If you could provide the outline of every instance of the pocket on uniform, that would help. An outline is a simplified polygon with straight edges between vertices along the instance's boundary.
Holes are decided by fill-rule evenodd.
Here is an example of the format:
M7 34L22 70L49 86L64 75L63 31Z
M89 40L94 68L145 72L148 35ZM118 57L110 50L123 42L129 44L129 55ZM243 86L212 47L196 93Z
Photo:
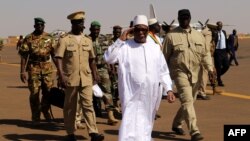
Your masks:
M196 42L194 43L195 47L195 52L199 54L205 54L206 53L205 46L202 42Z
M30 68L31 72L30 70L31 74L40 74L41 69L39 65L32 65Z
M75 54L73 53L76 52L76 47L72 46L68 46L70 47L67 47L65 53L65 57L71 57Z
M91 74L91 69L89 68L86 69L87 74Z
M85 51L90 51L91 49L91 47L87 44L82 44L82 50Z

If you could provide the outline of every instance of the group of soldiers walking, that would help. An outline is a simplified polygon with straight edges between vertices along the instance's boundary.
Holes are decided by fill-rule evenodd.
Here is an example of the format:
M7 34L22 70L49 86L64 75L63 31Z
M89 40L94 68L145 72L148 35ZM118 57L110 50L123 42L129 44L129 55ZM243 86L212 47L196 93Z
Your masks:
M95 116L99 117L103 117L102 102L104 103L108 119L106 124L114 125L120 121L116 119L114 112L120 114L121 111L119 102L117 82L118 84L117 70L118 64L110 65L105 62L103 57L105 50L117 40L120 36L123 28L117 25L113 27L113 38L109 39L100 33L101 25L98 21L91 22L89 35L83 35L84 25L85 13L81 11L70 14L67 18L71 21L72 27L71 31L62 35L57 42L54 37L44 31L45 25L45 21L39 17L34 19L34 31L26 36L19 45L19 53L21 57L21 62L20 77L22 82L27 83L30 91L30 96L29 98L33 124L37 125L41 121L40 114L42 113L47 123L52 121L51 113L49 112L50 104L50 89L54 86L53 73L53 61L57 67L58 83L60 87L65 88L64 119L68 140L76 140L74 133L76 128L81 126L76 126L76 115L80 116L80 120L84 120L87 125L87 128L92 141L100 141L104 139L103 135L98 133ZM220 41L221 37L218 39L216 29L212 27L207 26L202 32L206 40L206 46L204 54L212 56L222 48L216 48L218 40ZM202 77L202 84L199 88L199 95L204 99L209 99L205 92L208 79L208 74L212 75L203 68L202 74L197 74L197 79ZM221 80L222 71L221 65L228 65L215 61L222 61L220 53L214 57L218 83L221 87L224 85ZM91 87L94 83L99 85L104 94L102 98L94 97ZM178 117L182 115L180 113L176 117L172 130L180 134L184 134L179 124ZM163 43L158 43L164 52L164 49L171 53L171 48L163 48L163 46L172 45L174 48L178 42L168 40ZM190 122L189 127L193 134L199 133L195 126L190 126L194 123ZM150 34L153 38L160 31L151 30ZM181 87L185 81L176 81L177 87ZM184 16L190 16L189 11L182 11ZM179 45L179 51L183 51L186 49ZM210 71L212 70L208 60L206 60ZM172 36L176 38L175 34L168 35L168 39ZM42 97L40 102L39 95L42 90ZM169 60L172 54L166 54ZM198 40L195 46L199 45ZM179 76L172 73L172 76ZM179 94L186 93L179 91ZM186 46L190 46L189 41ZM184 110L180 108L179 112ZM219 22L217 26L221 24ZM28 77L26 76L27 71ZM173 62L172 60L169 64Z
M111 44L120 36L122 29L120 26L114 26L114 37L108 41L105 36L100 34L101 24L97 21L92 22L89 29L91 33L88 35L83 35L84 27L81 25L84 19L84 12L76 12L68 16L73 26L72 31L61 35L59 40L69 38L69 46L74 47L70 38L76 35L77 40L85 43L82 43L83 48L83 52L82 56L84 61L84 57L96 58L92 61L96 63L93 65L90 63L88 58L85 58L87 64L81 67L84 67L89 64L92 74L95 77L93 82L98 84L104 94L102 98L98 98L93 96L91 88L84 92L84 90L79 92L80 96L77 96L78 102L67 102L70 97L67 93L69 89L65 89L66 97L65 95L64 111L65 125L68 135L69 140L74 140L74 130L80 127L79 122L75 122L74 129L71 122L77 119L77 114L80 118L78 120L82 121L84 120L87 124L89 133L93 141L103 140L104 136L98 133L96 126L95 118L87 113L86 111L91 110L85 106L89 106L94 105L94 110L97 117L103 116L102 107L102 102L103 100L108 117L107 124L112 125L116 125L118 122L114 115L114 110L120 115L120 110L118 100L117 76L116 65L109 65L104 62L103 55L106 48ZM54 86L53 73L53 61L58 69L57 76L58 74L58 85L63 88L74 85L78 86L79 84L73 84L75 80L69 80L73 82L67 82L63 80L66 72L59 69L66 69L60 62L61 54L61 50L57 48L63 43L57 40L52 36L44 31L45 25L45 21L41 18L34 18L34 31L18 42L18 52L21 57L21 62L20 77L23 83L28 82L28 87L30 91L30 105L32 117L32 121L34 125L40 124L41 119L40 115L42 112L46 122L51 122L52 120L51 113L49 112L50 106L50 89ZM71 50L68 46L64 53L66 54L61 57L65 60L64 58L71 58L75 55L75 51ZM86 76L79 81L82 88L85 89L85 87L93 83L84 78L86 78L88 74L82 74ZM77 104L76 117L73 112L69 115L65 109L70 108L68 104L72 105ZM84 93L91 93L91 97L87 98L92 103L86 103L85 97L81 95L82 91ZM42 94L41 102L39 96L40 90ZM55 55L56 49L60 51ZM80 39L82 35L85 39ZM28 77L26 76L26 72L28 73ZM76 77L71 79L77 79ZM92 96L93 98L93 104L92 101ZM67 70L71 72L72 70ZM82 99L84 103L81 102Z

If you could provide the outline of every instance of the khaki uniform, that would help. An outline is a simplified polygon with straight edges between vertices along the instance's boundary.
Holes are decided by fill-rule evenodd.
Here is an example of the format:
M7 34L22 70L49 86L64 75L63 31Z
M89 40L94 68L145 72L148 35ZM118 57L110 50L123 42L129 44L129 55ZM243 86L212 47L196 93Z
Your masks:
M206 96L206 88L208 80L208 72L204 67L203 65L201 68L200 74L202 79L201 80L198 94L203 95L201 96ZM202 33L205 39L205 49L208 54L208 55L212 55L211 54L212 49L210 48L213 48L212 39L212 33L210 29L206 27L207 28L203 29L201 33Z
M182 27L177 27L168 33L163 44L164 49L162 49L169 67L171 77L175 82L181 104L181 106L176 115L173 122L173 127L181 128L184 121L186 121L189 130L191 135L198 133L200 132L196 124L197 121L194 106L193 104L196 98L197 93L199 84L200 77L199 74L201 66L202 64L208 70L213 70L211 56L207 54L205 47L205 42L204 38L201 33L197 31L192 28L187 31L181 28Z
M77 96L79 93L80 102L83 112L84 119L89 133L96 133L98 132L97 128L96 123L95 113L93 108L92 87L92 83L93 83L91 71L89 64L89 58L96 58L93 49L92 42L89 38L82 34L79 44L74 36L70 33L64 35L59 41L59 45L57 47L55 51L55 57L62 57L63 67L63 71L65 74L67 82L69 87L66 88L65 92L64 115L64 121L66 130L68 134L73 134L75 131L75 118L77 106Z
M52 63L50 59L51 54L53 50L54 45L54 41L52 37L47 33L44 32L42 35L38 36L33 35L32 33L26 36L19 50L19 54L24 58L27 58L27 62L28 61L26 70L28 73L28 87L30 91L30 104L32 115L32 120L35 121L39 121L40 119L40 112L42 111L46 119L50 119L50 114L49 116L48 111L50 106L49 101L49 93L50 89L53 85L52 74L53 70ZM40 102L39 97L40 89L42 89L42 94L41 105Z

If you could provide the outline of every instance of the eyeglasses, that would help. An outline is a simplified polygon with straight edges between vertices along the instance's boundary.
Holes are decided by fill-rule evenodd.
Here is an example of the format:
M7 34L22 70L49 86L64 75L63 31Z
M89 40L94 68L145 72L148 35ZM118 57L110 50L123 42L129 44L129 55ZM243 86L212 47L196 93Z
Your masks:
M139 28L135 27L134 30L134 32L138 32L142 31L143 32L147 32L149 30L146 28Z

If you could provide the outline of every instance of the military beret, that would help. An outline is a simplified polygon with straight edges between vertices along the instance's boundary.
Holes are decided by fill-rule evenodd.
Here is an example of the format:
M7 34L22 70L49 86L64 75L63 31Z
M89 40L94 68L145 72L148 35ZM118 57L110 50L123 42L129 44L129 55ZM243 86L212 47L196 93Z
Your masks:
M67 19L72 20L76 20L85 19L85 12L83 11L78 11L76 12L75 12L67 16Z
M101 24L97 21L92 21L91 24L91 26L97 26L101 27Z
M45 23L44 19L40 18L41 17L38 17L34 18L34 20L35 23L40 23L44 24Z
M178 16L181 16L186 15L191 17L190 11L187 9L182 9L178 11Z
M112 29L122 29L122 27L118 25L116 25L112 27L114 28Z

